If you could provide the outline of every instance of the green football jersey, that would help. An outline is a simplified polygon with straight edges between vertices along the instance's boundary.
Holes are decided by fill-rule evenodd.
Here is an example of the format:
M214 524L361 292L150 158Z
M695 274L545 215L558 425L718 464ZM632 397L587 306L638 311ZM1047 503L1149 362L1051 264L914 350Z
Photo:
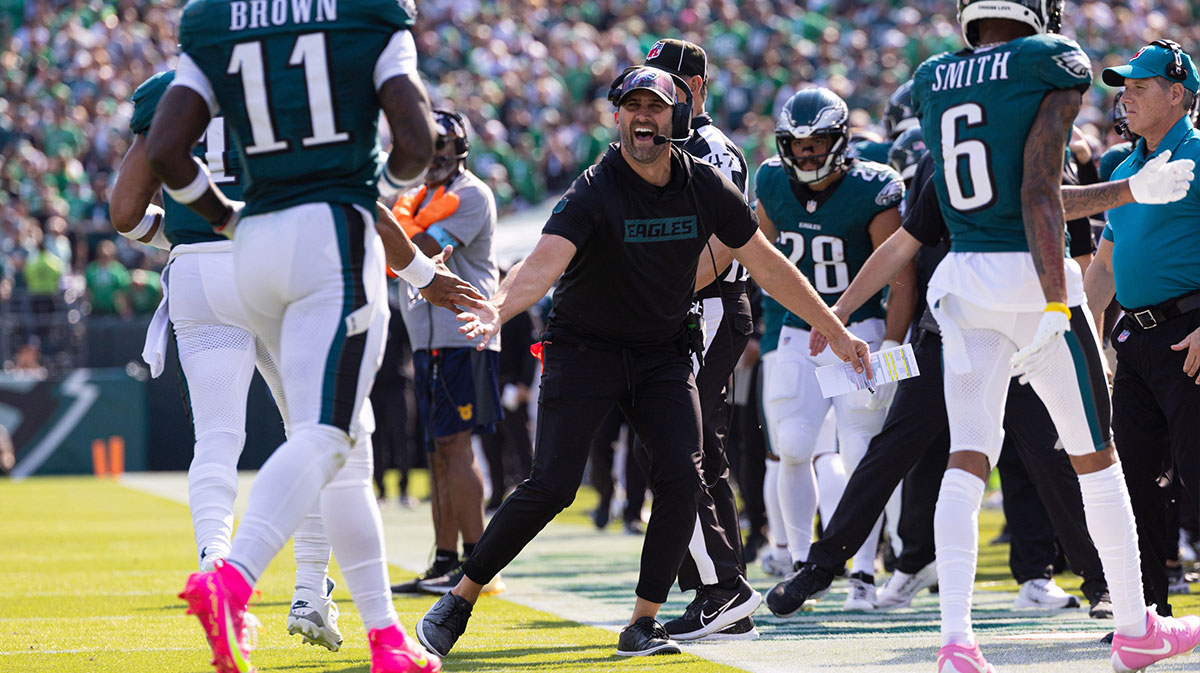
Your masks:
M272 0L191 0L184 9L179 31L182 49L208 78L242 160L246 215L275 211L305 203L322 202L358 204L373 212L377 195L376 180L379 173L379 140L377 127L381 110L373 75L377 60L396 32L411 28L416 10L410 0Z
M211 120L206 131L193 151L193 155L204 161L208 167L213 180L228 198L242 200L239 159L228 143L228 131L223 117L217 116ZM189 208L174 201L163 191L164 222L164 234L172 245L228 240L223 236L215 232L209 223ZM134 105L130 126L132 133L145 136L149 131L158 102L174 78L175 71L166 71L153 76L140 85L135 91L132 98Z
M780 234L776 244L809 280L825 302L833 305L874 250L868 229L871 222L879 213L898 206L904 195L904 185L900 175L887 165L861 160L852 160L844 177L836 184L813 198L802 197L787 175L788 170L776 156L761 164L756 176L756 194L765 212ZM850 316L850 323L884 316L881 290ZM786 326L808 329L808 323L789 312L784 322Z
M925 141L935 161L935 184L942 213L951 234L952 251L1001 252L1028 251L1020 199L1026 138L1046 93L1069 88L1085 92L1092 80L1090 60L1075 41L1057 34L1041 34L1021 38L991 47L939 54L922 63L913 78L912 97Z
M1109 181L1114 170L1127 158L1132 154L1133 146L1131 142L1122 142L1107 149L1102 155L1099 164L1099 177L1101 181Z
M888 164L888 157L892 143L881 142L877 142L869 140L862 140L851 144L848 155L858 158L882 164Z

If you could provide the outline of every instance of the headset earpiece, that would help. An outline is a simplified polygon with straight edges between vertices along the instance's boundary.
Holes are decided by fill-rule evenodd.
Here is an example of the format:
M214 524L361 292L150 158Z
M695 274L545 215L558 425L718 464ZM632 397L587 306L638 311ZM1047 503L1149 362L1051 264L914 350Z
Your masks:
M1159 39L1151 42L1151 46L1157 46L1171 50L1174 58L1174 63L1167 65L1166 76L1176 81L1183 82L1187 80L1187 74L1182 62L1182 47L1177 43L1171 40L1165 39Z
M462 115L453 111L445 109L434 109L432 114L442 116L450 127L454 138L456 159L465 159L469 153L470 147L467 125Z

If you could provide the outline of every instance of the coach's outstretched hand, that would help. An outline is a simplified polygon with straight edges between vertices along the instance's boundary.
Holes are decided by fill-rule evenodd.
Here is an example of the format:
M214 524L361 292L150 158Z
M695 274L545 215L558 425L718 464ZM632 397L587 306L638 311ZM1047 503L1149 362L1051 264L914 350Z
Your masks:
M457 312L460 307L480 309L486 305L486 298L473 286L449 270L445 262L451 255L453 250L452 246L446 246L441 253L431 258L435 265L435 275L430 284L418 290L423 298L431 304Z
M493 337L499 333L502 323L499 310L492 302L482 302L478 307L478 312L463 312L458 314L457 319L465 324L459 326L459 331L471 340L480 339L476 349L482 351Z
M873 371L871 367L869 345L843 328L840 333L828 339L829 346L840 359L851 364L856 372L863 373L868 379L873 378Z

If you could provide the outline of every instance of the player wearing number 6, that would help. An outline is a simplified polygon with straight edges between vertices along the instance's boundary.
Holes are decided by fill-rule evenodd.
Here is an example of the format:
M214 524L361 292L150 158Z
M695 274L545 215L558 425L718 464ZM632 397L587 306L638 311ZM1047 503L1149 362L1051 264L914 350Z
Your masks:
M440 671L440 662L402 632L392 603L378 511L372 488L369 436L375 422L367 398L381 360L388 318L383 241L375 227L380 157L377 125L381 107L396 141L382 172L387 185L417 177L433 153L434 133L428 98L417 74L412 2L365 0L361 2L262 3L239 0L197 0L185 6L180 27L181 54L175 79L160 103L146 143L149 164L171 198L197 212L217 230L234 237L233 274L250 329L280 366L289 419L289 438L263 466L251 489L248 506L226 558L214 571L192 574L181 596L205 629L218 673L252 672L242 631L245 608L255 583L306 514L319 502L326 531L369 637L372 673ZM243 170L245 209L238 213L188 152L219 109L238 148ZM447 275L408 242L399 274L422 289Z
M902 177L886 165L847 157L849 109L843 100L827 88L810 88L792 95L779 114L775 132L779 155L766 161L756 174L757 212L763 232L794 262L830 306L836 301L875 247L883 243L900 225L899 205L905 192ZM776 356L764 373L764 407L768 428L781 460L779 494L788 545L793 563L807 559L818 498L814 470L817 432L832 404L835 413L844 469L822 470L821 502L831 510L844 493L847 471L852 471L883 424L889 394L894 384L874 395L866 390L825 400L814 373L816 367L838 361L830 352L811 358L808 347L810 325L789 312L781 332ZM848 320L848 330L875 349L903 341L916 303L911 265L893 283L887 312L882 305L882 293L876 295ZM855 558L847 609L872 609L874 597L873 565L879 530L878 524ZM782 617L795 613L779 600L786 580L767 599L771 610Z
M942 646L938 654L938 673L980 673L996 671L984 658L971 629L970 611L978 545L978 513L986 479L1001 452L1003 411L1011 375L1031 385L1046 406L1079 478L1087 526L1101 560L1111 595L1116 628L1111 659L1115 671L1140 670L1161 659L1191 650L1200 638L1200 620L1162 618L1147 610L1142 594L1136 531L1126 484L1108 432L1109 400L1096 337L1085 302L1079 266L1064 256L1064 209L1060 181L1067 140L1091 77L1091 61L1075 42L1057 34L1064 0L959 0L959 17L969 49L933 57L917 68L912 95L923 134L935 162L934 185L951 237L951 249L930 280L928 300L943 336L945 394L952 452L937 500L934 526L940 596Z

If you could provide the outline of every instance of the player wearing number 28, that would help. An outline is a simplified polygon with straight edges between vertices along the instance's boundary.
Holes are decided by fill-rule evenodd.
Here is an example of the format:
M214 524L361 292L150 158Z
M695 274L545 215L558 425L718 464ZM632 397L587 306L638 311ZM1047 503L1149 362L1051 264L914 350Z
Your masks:
M433 155L434 133L428 98L417 74L412 2L315 0L310 3L271 3L234 0L197 0L185 6L179 29L182 52L174 81L159 104L147 143L150 165L172 199L191 208L222 233L233 236L233 277L251 329L281 369L288 414L289 437L266 462L252 486L247 509L227 555L214 571L193 574L181 595L205 628L218 673L252 672L242 628L245 606L255 583L304 517L319 503L326 531L369 637L372 673L432 672L441 664L401 630L391 599L378 510L371 484L370 434L375 420L367 398L381 360L388 320L384 244L375 226L380 154L377 126L381 108L396 140L382 173L388 184L415 178ZM224 118L242 161L245 208L232 206L188 152L218 110ZM437 274L427 258L409 249L411 263L424 265L417 287L429 286ZM411 264L399 272L412 277Z
M766 161L756 174L757 212L762 229L803 273L826 302L833 305L872 252L900 226L899 205L905 195L902 177L886 165L846 157L849 137L847 104L826 88L808 88L793 95L779 112L776 133L779 155ZM819 366L838 362L832 353L809 356L809 324L790 312L780 333L778 351L764 375L764 403L769 432L781 460L779 494L789 551L794 562L806 560L812 537L812 524L818 500L813 465L818 431L832 403L835 413L845 471L833 471L841 477L839 484L821 483L821 493L832 487L834 503L845 489L845 473L853 470L884 422L887 390L876 395L866 390L830 399L823 398L813 371ZM886 316L879 293L849 319L849 331L868 343L875 352L886 342L902 342L916 304L910 266L894 283ZM879 524L855 557L852 580L868 608L873 596L873 567Z
M1137 670L1195 646L1200 622L1161 618L1148 611L1142 596L1135 525L1124 477L1109 436L1109 399L1095 334L1085 302L1079 266L1064 256L1064 210L1060 181L1066 142L1092 76L1090 60L1075 42L1058 34L1064 0L959 0L959 17L969 49L932 57L916 70L912 96L935 165L934 184L951 236L951 250L931 278L928 300L943 334L945 395L951 436L951 454L935 508L935 540L940 597L942 645L938 655L938 673L995 671L983 656L971 629L970 608L978 548L978 513L986 479L1001 451L1003 411L1011 375L1018 374L1042 399L1079 477L1087 527L1099 553L1111 594L1116 626L1111 660L1115 671Z

